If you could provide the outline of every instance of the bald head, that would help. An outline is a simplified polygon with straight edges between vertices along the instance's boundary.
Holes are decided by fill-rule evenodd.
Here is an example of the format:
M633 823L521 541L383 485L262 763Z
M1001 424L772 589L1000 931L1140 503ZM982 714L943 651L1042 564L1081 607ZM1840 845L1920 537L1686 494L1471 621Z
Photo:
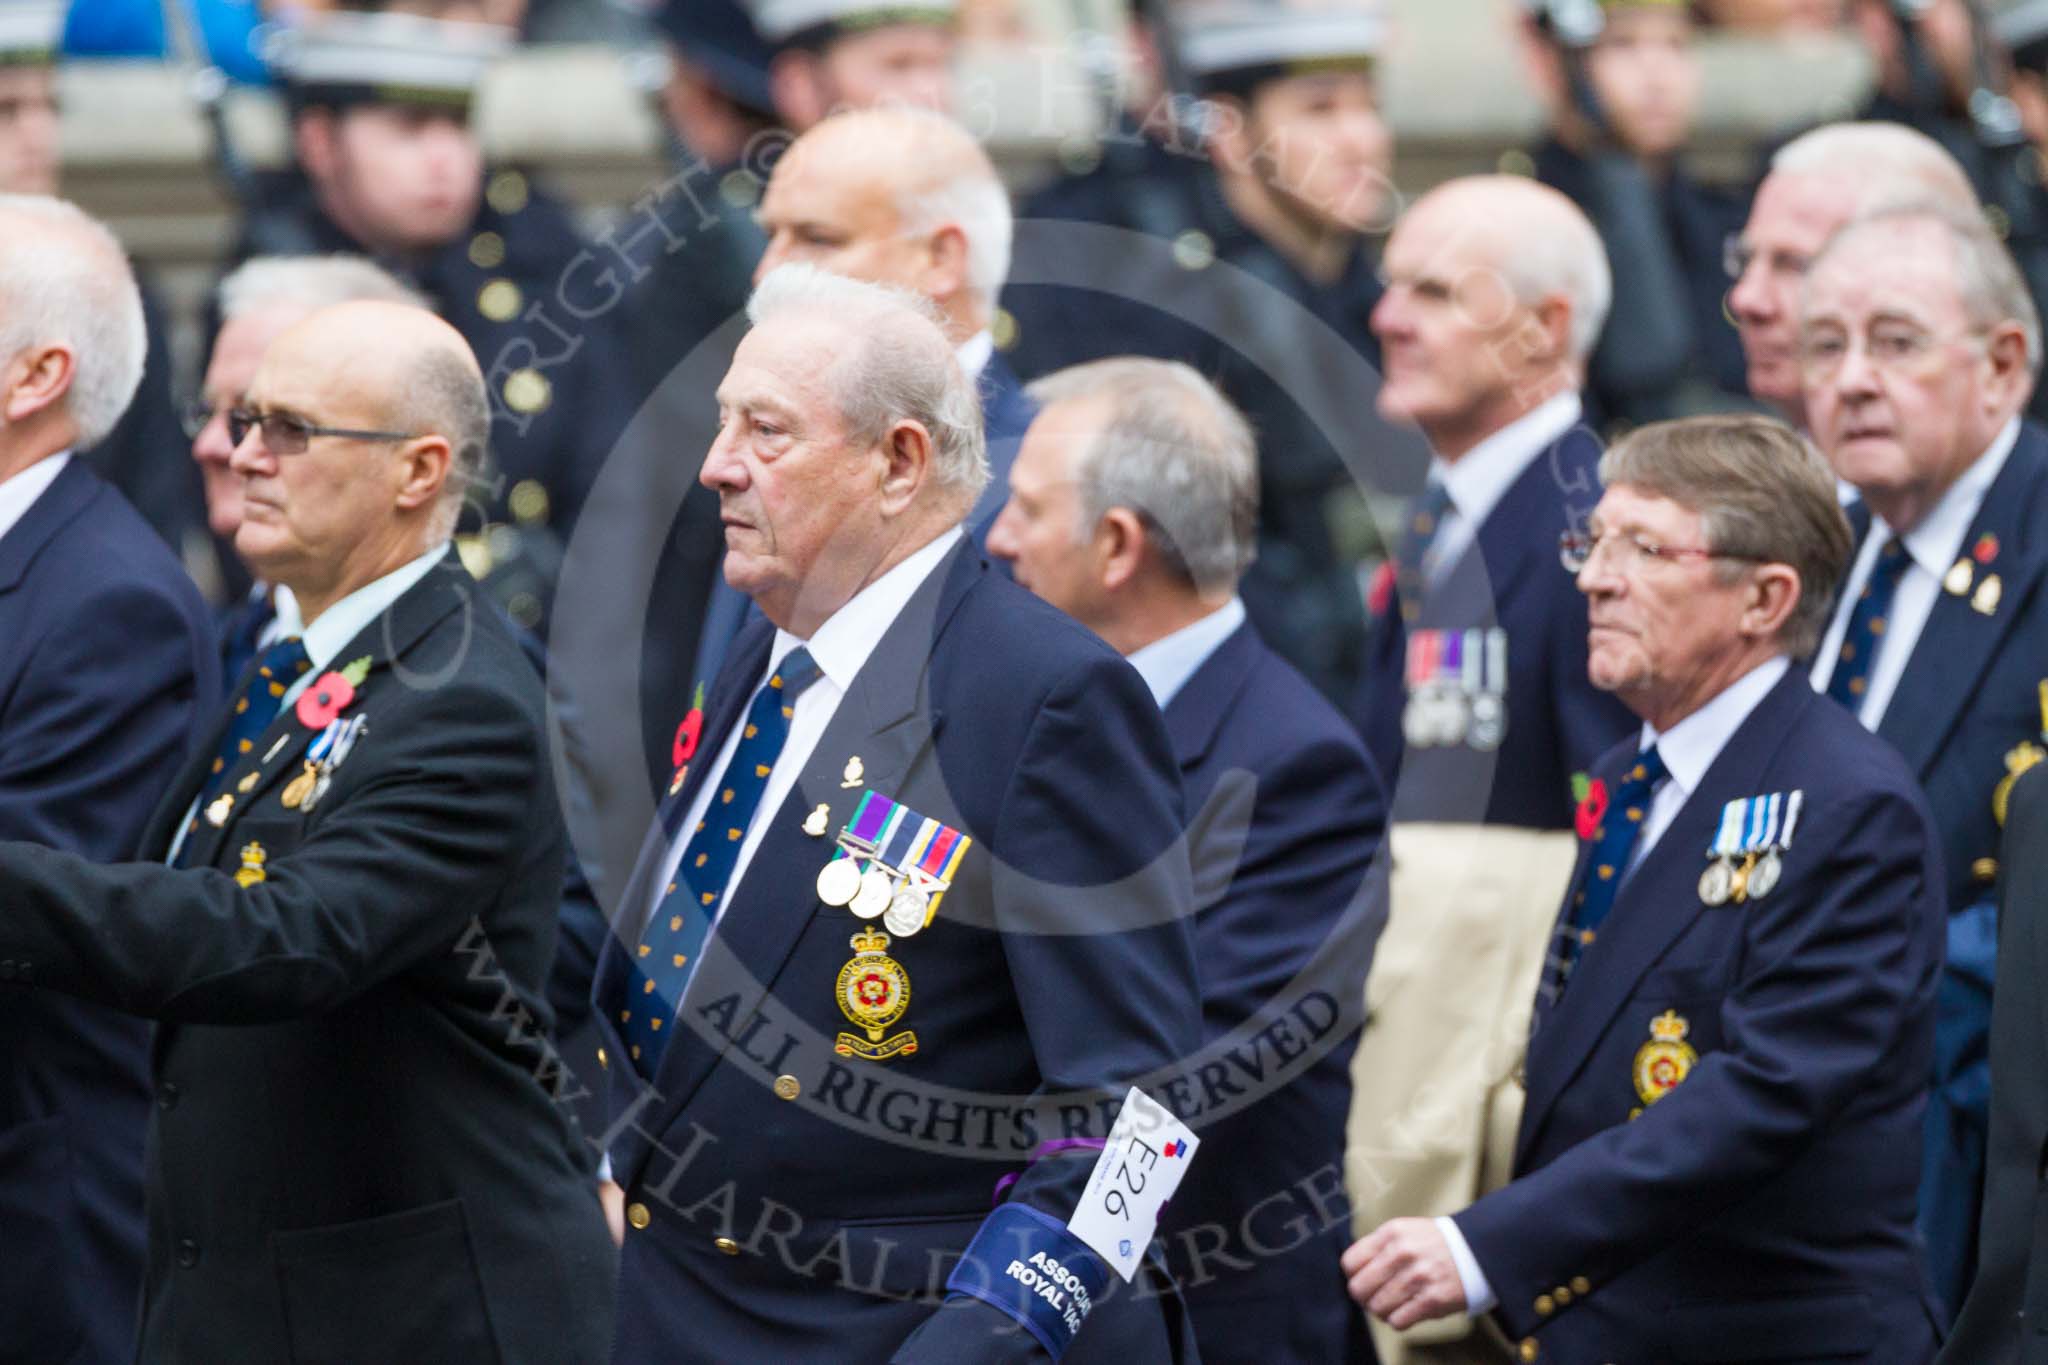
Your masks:
M257 422L235 449L231 465L244 481L244 517L236 549L257 573L294 589L311 622L325 606L419 556L451 534L465 486L481 469L489 418L485 386L476 360L459 332L425 309L384 301L355 301L321 309L279 334L263 356L244 401Z
M1397 223L1382 259L1389 285L1371 319L1382 345L1384 381L1377 400L1382 415L1420 425L1439 455L1450 460L1552 396L1578 387L1611 300L1611 275L1599 237L1583 213L1564 196L1533 181L1500 175L1451 180L1420 198Z
M962 127L941 115L912 108L841 113L819 123L797 140L779 160L763 200L760 219L771 240L756 273L757 283L780 264L804 262L861 280L895 286L926 297L938 308L955 345L987 326L1009 266L1013 226L1007 194L985 152Z

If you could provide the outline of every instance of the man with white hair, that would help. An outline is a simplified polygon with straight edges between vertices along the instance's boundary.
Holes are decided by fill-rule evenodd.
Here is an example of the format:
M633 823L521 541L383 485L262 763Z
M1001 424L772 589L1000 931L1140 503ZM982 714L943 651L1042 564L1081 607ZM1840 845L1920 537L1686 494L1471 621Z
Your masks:
M1198 1058L1186 1070L1206 1079L1190 1119L1206 1141L1205 1157L1176 1195L1169 1249L1208 1365L1321 1365L1344 1358L1351 1316L1337 1267L1347 1228L1319 1206L1318 1188L1335 1193L1349 1091L1348 1064L1376 900L1366 893L1384 825L1384 792L1355 732L1303 677L1263 643L1235 589L1254 551L1259 489L1253 435L1241 414L1193 369L1174 362L1134 357L1095 361L1036 380L1030 392L1044 404L1010 475L1010 497L989 535L990 552L1011 562L1018 582L1088 626L1131 661L1161 707L1182 770L1196 878L1195 941L1201 967L1204 1038L1215 1056L1263 1056L1275 1064L1313 1052L1290 1081L1254 1085L1241 1108Z
M2041 323L2018 268L1978 215L1907 206L1868 214L1831 237L1806 273L1799 356L1812 438L1858 497L1849 510L1860 547L1811 670L1811 681L1903 753L1938 815L1950 919L1934 1090L1929 1106L1920 1214L1938 1287L1951 1312L1959 1308L1973 1272L1987 1136L1988 1036L1996 931L2000 830L2012 776L2048 754L2048 539L2048 434L2021 416L2041 366Z
M1145 1248L1194 1141L1161 1103L1132 1093L1198 1045L1200 1028L1177 773L1166 729L1141 678L1104 643L991 570L960 526L988 477L973 390L935 316L914 296L797 264L770 273L749 304L752 324L717 392L723 423L700 476L721 497L726 578L761 607L687 728L689 742L620 904L594 993L607 1037L613 1120L603 1136L623 1253L616 1359L944 1362L1164 1362L1186 1346ZM1106 1141L1140 1165L1107 1208L1079 1203Z
M1578 526L1599 496L1597 440L1583 428L1578 390L1607 309L1611 280L1595 228L1562 193L1523 179L1488 176L1453 180L1419 199L1397 225L1385 251L1386 292L1373 316L1385 357L1380 412L1418 425L1435 453L1426 486L1409 510L1396 551L1372 590L1373 634L1356 716L1377 765L1393 787L1391 908L1366 991L1369 1022L1357 1051L1346 1166L1360 1232L1394 1216L1449 1213L1507 1178L1505 1149L1523 1098L1518 1073L1537 976L1558 897L1571 870L1577 789L1594 759L1628 731L1628 712L1586 680L1586 604L1567 582L1544 572L1561 534ZM1464 1359L1463 1322L1403 1341L1375 1323L1381 1359Z
M610 1335L613 1259L581 1144L556 1099L560 1071L543 984L554 939L565 835L549 762L542 683L448 546L464 484L480 470L490 414L482 372L458 332L418 307L356 301L316 312L274 340L229 420L244 497L236 550L262 576L292 588L306 626L263 652L205 743L175 774L130 863L105 867L30 844L0 843L0 957L11 979L157 1019L147 1192L149 1252L138 1359L493 1361L578 1365L603 1359Z
M1770 405L1799 431L1808 430L1799 357L1799 294L1806 271L1830 236L1855 216L1890 203L1926 202L1963 215L1977 211L1976 196L1960 164L1932 138L1898 124L1865 122L1828 125L1794 139L1775 152L1740 235L1730 243L1725 266L1733 282L1727 301L1743 343L1750 396Z
M121 248L104 228L61 200L8 195L0 198L0 470L0 840L26 841L107 862L131 855L158 794L195 739L194 723L217 695L217 669L205 607L178 563L135 510L72 453L107 434L128 404L144 372L145 329L139 292ZM0 998L0 1204L12 1249L0 1269L1 1356L92 1365L130 1357L143 1264L142 1175L149 1108L147 1026L106 1009L44 993L8 990ZM15 955L0 952L0 981L24 978Z

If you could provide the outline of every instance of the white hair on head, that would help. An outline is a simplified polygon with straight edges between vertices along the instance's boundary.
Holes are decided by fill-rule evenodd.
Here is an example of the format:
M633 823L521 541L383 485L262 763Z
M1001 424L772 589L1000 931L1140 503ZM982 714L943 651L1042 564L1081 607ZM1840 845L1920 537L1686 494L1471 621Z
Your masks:
M1960 163L1933 138L1900 124L1866 121L1825 125L1805 133L1780 147L1770 160L1769 173L1835 179L1850 187L1855 200L1847 207L1850 214L1866 213L1898 202L1931 201L1960 212L1975 212L1979 208L1975 192Z
M1499 265L1518 301L1530 305L1549 295L1562 294L1572 309L1566 345L1573 361L1582 365L1593 352L1612 304L1612 274L1602 241L1592 223L1578 207L1558 195L1553 220L1542 225L1548 230L1520 234Z
M0 194L0 213L34 221L48 230L15 238L0 232L0 236L0 357L13 357L32 347L62 343L74 354L74 375L63 403L76 428L76 446L88 449L106 438L126 410L140 384L146 359L147 335L140 291L124 250L109 228L68 201L46 196Z
M307 314L337 304L359 301L380 301L432 309L425 297L367 258L339 252L331 255L257 256L246 261L220 281L216 294L222 319L230 321L271 308L290 308Z
M1006 189L991 171L967 173L933 190L909 196L899 207L905 229L915 233L930 233L949 223L959 226L966 238L968 254L968 293L984 309L992 309L1006 281L1011 262L1014 228L1012 209Z
M975 386L962 370L932 302L907 291L840 276L806 263L791 263L772 270L755 289L747 304L747 318L755 327L788 315L838 325L853 339L832 365L835 394L849 435L858 440L875 440L898 421L911 420L921 424L932 438L937 481L960 496L963 512L979 495L989 477L981 410Z

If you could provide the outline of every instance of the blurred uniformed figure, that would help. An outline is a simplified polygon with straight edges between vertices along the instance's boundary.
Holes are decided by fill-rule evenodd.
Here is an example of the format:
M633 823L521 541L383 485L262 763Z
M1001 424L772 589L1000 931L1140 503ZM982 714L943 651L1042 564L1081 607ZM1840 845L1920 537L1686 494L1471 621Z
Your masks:
M1451 180L1416 201L1392 233L1385 257L1387 291L1373 317L1387 357L1380 412L1420 427L1435 454L1427 484L1410 508L1394 558L1375 583L1370 657L1354 716L1393 791L1391 907L1366 984L1367 1023L1355 1054L1345 1164L1360 1234L1391 1217L1449 1213L1505 1181L1524 1094L1518 1076L1543 951L1573 862L1574 805L1594 759L1628 733L1629 713L1587 679L1587 605L1568 577L1550 570L1561 534L1579 529L1599 498L1599 441L1586 429L1578 391L1612 291L1601 243L1589 220L1561 193L1517 176ZM1463 1365L1498 1357L1462 1318L1402 1336L1374 1327L1381 1361Z
M109 433L84 456L100 475L116 486L210 590L218 589L214 549L209 541L199 485L192 469L175 455L180 447L164 313L147 280L140 281L148 340L145 370L137 396ZM63 0L0 0L0 193L55 195L61 172L57 59L67 8Z
M1722 310L1724 241L1740 227L1744 206L1737 196L1697 182L1683 162L1694 129L1701 77L1693 45L1694 22L1686 6L1674 0L1609 0L1599 5L1538 0L1524 32L1532 73L1550 114L1550 133L1533 152L1533 175L1574 199L1599 230L1616 278L1615 308L1592 359L1586 397L1598 421L1634 424L1726 404L1745 393L1740 343ZM1574 28L1569 15L1584 15L1591 23Z
M770 94L776 116L799 134L834 112L898 102L945 111L954 105L952 65L956 40L957 0L920 0L912 5L881 0L746 0L757 30L775 51L769 70Z
M1377 5L1361 0L1283 6L1268 0L1204 0L1173 12L1171 68L1207 99L1203 145L1185 165L1158 157L1099 196L1052 191L1021 215L1015 276L1026 281L1085 273L1091 288L1014 285L1006 292L1012 362L1025 377L1125 351L1184 361L1217 382L1259 431L1263 506L1257 560L1242 585L1247 609L1269 643L1329 696L1344 699L1360 675L1365 620L1354 564L1377 547L1353 471L1366 471L1374 448L1369 429L1314 420L1309 407L1354 412L1380 354L1367 322L1378 297L1377 239L1392 211L1392 137L1379 111L1374 70L1385 26ZM1140 236L1078 233L1055 221L1031 222L1034 211L1075 217Z
M1995 956L1999 834L2013 775L2048 756L2048 538L2048 432L2021 417L2041 366L2041 322L2018 270L1979 217L1907 207L1867 215L1833 237L1809 273L1802 300L1801 362L1812 440L1860 497L1847 509L1860 544L1811 670L1811 681L1899 751L1927 794L1942 841L1947 936L1918 1213L1938 1291L1953 1314L1973 1275L1988 1126L1988 1043Z
M1893 124L1866 122L1824 126L1788 142L1773 155L1742 230L1729 243L1726 268L1733 283L1727 300L1744 351L1749 393L1804 433L1808 426L1798 354L1799 295L1808 267L1834 232L1858 214L1896 202L1927 201L1967 214L1976 210L1975 195L1960 165L1940 145L1919 132Z
M476 86L509 37L507 30L394 13L340 12L309 18L279 33L270 57L290 103L296 168L269 185L250 210L235 256L345 251L369 255L425 294L479 355L492 396L494 476L471 495L489 528L465 539L465 561L520 624L540 629L564 548L580 508L617 434L637 405L624 355L620 314L607 306L598 272L568 214L515 169L488 170L468 119Z

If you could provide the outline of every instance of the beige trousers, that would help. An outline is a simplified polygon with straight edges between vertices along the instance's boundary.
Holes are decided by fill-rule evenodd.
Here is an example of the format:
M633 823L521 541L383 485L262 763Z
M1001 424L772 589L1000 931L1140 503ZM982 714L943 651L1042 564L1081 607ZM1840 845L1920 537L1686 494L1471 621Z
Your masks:
M1347 1130L1345 1169L1357 1236L1393 1217L1449 1215L1508 1182L1524 1097L1520 1074L1541 965L1576 858L1576 841L1570 833L1490 826L1410 823L1393 826L1390 909L1366 986L1366 1022L1352 1064L1353 1095ZM1489 1365L1516 1359L1496 1329L1460 1315L1398 1333L1370 1321L1381 1365Z

